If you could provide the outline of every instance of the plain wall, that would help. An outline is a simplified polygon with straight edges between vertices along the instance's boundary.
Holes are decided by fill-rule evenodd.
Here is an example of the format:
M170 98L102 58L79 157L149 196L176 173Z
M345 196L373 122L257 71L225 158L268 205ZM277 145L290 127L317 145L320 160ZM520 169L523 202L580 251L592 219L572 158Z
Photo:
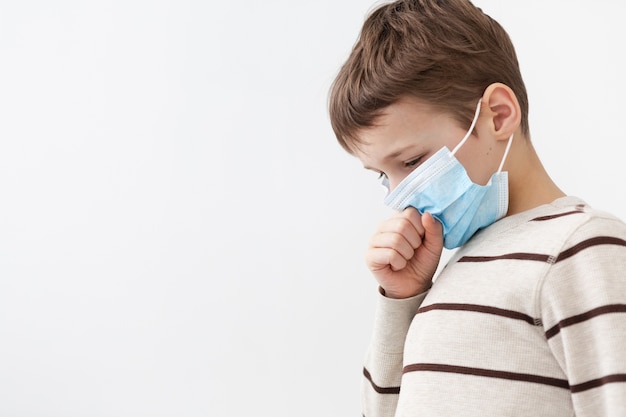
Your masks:
M372 175L337 145L328 122L326 103L329 85L353 44L372 1L356 0L207 2L198 0L0 1L0 416L84 417L233 416L336 417L360 414L359 391L362 363L370 333L376 287L363 262L364 246L378 223L391 213L382 205L383 191ZM476 0L476 4L507 28L517 48L530 97L532 139L546 167L563 190L626 219L624 128L626 85L624 3L616 0L503 1Z

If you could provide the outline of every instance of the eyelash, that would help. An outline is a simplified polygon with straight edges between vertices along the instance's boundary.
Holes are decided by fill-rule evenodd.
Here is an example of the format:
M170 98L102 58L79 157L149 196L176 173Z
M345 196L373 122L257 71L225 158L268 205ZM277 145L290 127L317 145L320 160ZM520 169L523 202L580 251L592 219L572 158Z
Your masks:
M405 167L409 167L414 166L418 164L422 158L423 157L419 157L417 158L404 163Z
M417 158L404 163L404 166L407 167L412 167L416 165L421 161L422 157L421 156ZM383 172L379 172L378 180L383 180L381 179L387 178L387 175Z

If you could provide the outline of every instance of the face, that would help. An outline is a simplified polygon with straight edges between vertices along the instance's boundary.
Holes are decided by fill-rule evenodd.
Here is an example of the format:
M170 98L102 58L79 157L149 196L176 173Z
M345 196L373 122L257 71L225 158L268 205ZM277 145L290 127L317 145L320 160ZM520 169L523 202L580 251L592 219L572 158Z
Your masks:
M414 98L407 97L387 107L375 126L361 131L358 136L363 143L355 153L365 167L387 177L391 191L411 172L444 146L452 151L465 135L470 126L463 127L450 115L437 111L430 106ZM497 170L499 159L494 161L491 140L472 134L455 155L467 171L472 181L482 185L486 184L493 173ZM475 130L479 131L480 116Z

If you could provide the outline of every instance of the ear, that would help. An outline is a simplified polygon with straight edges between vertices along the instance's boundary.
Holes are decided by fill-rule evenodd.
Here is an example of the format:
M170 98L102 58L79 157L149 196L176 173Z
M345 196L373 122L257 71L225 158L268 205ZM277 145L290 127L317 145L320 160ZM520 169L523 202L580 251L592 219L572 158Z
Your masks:
M521 122L521 111L519 103L512 89L506 85L501 83L493 83L487 87L482 98L482 106L481 113L489 118L487 125L493 135L500 139L508 139L517 129Z

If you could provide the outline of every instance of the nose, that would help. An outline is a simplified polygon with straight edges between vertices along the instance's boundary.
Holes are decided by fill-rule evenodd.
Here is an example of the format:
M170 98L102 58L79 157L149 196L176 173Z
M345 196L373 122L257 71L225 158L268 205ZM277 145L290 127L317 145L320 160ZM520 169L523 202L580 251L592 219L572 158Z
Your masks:
M387 188L389 192L392 192L402 181L405 177L402 177L392 176L390 177L385 179L386 181L386 185L384 182L385 187Z

